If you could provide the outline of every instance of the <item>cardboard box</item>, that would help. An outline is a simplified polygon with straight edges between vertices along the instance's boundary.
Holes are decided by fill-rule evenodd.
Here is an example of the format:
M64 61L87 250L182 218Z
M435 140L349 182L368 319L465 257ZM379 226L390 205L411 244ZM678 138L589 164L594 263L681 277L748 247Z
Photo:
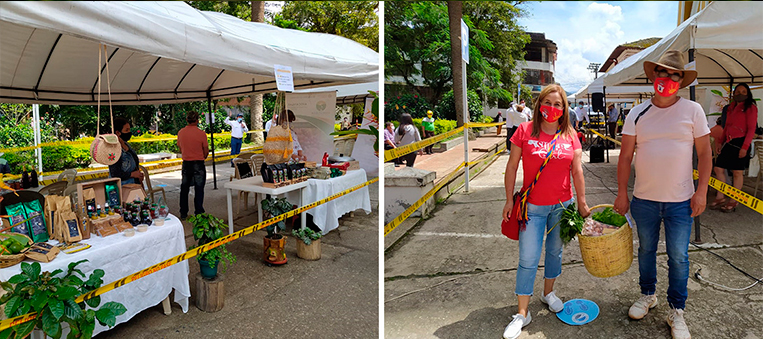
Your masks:
M349 168L346 170L358 170L360 169L359 162L357 161L349 161Z
M83 192L87 189L94 189L95 195L96 205L100 205L103 209L107 201L105 187L107 183L115 183L119 191L120 189L120 197L124 197L124 188L122 187L120 178L109 178L105 179L92 181L77 184L77 206L73 207L79 216L86 216L86 207ZM95 229L91 227L89 232L82 232L83 239L87 239L90 238L90 234L95 233ZM121 202L125 201L123 198ZM86 225L80 225L81 227Z
M137 199L142 200L146 198L146 193L141 184L127 184L122 186L122 202L131 202Z

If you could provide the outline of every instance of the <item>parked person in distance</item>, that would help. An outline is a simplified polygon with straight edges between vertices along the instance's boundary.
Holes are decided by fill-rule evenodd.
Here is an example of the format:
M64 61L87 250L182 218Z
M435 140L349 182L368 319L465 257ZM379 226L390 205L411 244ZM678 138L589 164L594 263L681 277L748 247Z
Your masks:
M186 120L188 125L179 131L177 142L181 152L182 160L180 202L180 218L183 219L187 218L189 210L188 197L191 185L194 187L194 202L195 214L200 214L205 212L203 205L204 197L204 188L206 181L206 172L205 161L209 153L209 149L207 135L198 126L199 114L195 111L190 111L187 115Z
M574 130L570 124L570 116L565 92L561 86L554 84L545 87L541 92L534 106L532 121L521 123L511 140L512 148L506 168L504 180L507 200L503 210L503 221L508 221L514 207L513 194L519 163L522 159L523 173L523 192L532 184L551 147L556 134L557 135L553 152L540 177L528 197L527 208L528 221L523 229L520 225L519 238L519 266L517 270L515 293L518 299L518 311L504 331L503 337L508 339L517 338L521 333L522 328L528 325L532 319L528 307L534 291L534 283L545 235L546 239L545 243L544 290L539 299L548 306L553 313L563 311L563 303L556 295L554 289L555 279L561 274L563 245L560 236L560 227L553 227L560 221L563 210L574 201L572 195L571 176L576 188L578 211L584 218L591 213L585 199L585 184L582 166L582 149Z
M630 209L635 222L639 241L638 253L640 297L629 309L628 316L636 320L644 318L657 303L656 289L657 277L656 257L661 226L664 222L666 252L668 256L668 279L667 300L670 307L667 321L674 339L687 339L691 337L684 316L685 303L688 296L689 259L688 250L694 217L700 215L705 210L707 189L712 167L712 155L709 139L710 130L702 107L697 103L677 96L679 89L687 86L697 78L697 71L683 69L686 62L681 51L669 50L662 55L658 62L645 61L643 65L646 76L653 82L656 95L651 99L633 108L626 118L622 135L622 143L617 173L618 191L614 206L616 213L625 214ZM636 173L632 202L628 202L628 185L634 153L636 153L635 166ZM695 147L698 159L699 184L695 192L692 173L692 154Z
M435 120L433 116L433 112L429 109L427 112L427 117L422 119L421 127L425 139L430 138L435 136L435 123L434 125ZM432 149L434 145L429 145L424 148L424 152L427 154L431 154L433 153Z
M395 140L398 147L421 141L421 137L417 129L415 127L411 115L407 113L402 113L399 120L399 125L395 132ZM400 162L405 161L407 167L413 167L417 154L423 155L423 151L421 150L410 153L401 157Z
M504 121L501 110L500 112L499 110L497 114L494 118L493 121L495 123L502 122ZM496 136L500 136L502 130L503 124L501 125L497 125L496 127L497 129Z
M384 147L385 151L390 150L396 148L394 133L394 124L388 120L385 124L384 135ZM399 158L395 158L392 160L396 167L401 164Z
M224 119L224 123L231 127L231 140L230 144L231 150L231 155L235 155L240 154L240 152L243 142L244 133L248 132L248 128L246 124L243 120L244 116L241 112L237 116L236 120L232 120L230 115ZM234 166L232 158L231 160L231 167Z
M575 110L576 120L576 129L579 129L578 130L583 127L583 122L581 121L585 120L586 124L590 124L590 121L587 110L583 101L578 102L578 106Z
M618 119L618 112L614 104L610 104L606 113L607 124L607 128L611 139L616 140L617 125ZM613 148L614 148L614 143L610 142Z
M109 178L120 178L122 185L129 184L142 184L144 178L144 174L139 167L139 160L135 151L131 148L127 142L131 139L132 134L130 131L131 125L126 118L118 117L114 119L113 125L115 134L119 137L119 141L122 148L122 154L117 162L109 166Z
M744 178L744 170L748 168L751 157L751 142L754 137L757 123L758 111L756 104L749 87L746 83L740 83L735 88L733 94L733 101L725 108L726 112L725 126L721 135L716 141L716 152L718 156L715 161L714 171L718 180L726 183L726 170L731 170L733 177L733 187L741 190ZM719 209L723 212L734 212L738 202L732 199L727 200L721 191L717 191L715 200L709 205L710 209Z
M278 115L276 114L274 114L272 118L273 119L268 120L264 128L265 129L264 136L263 134L265 140L267 139L267 135L271 127L278 124L277 123Z
M524 99L521 99L519 104L512 104L507 111L507 150L511 151L511 139L514 134L518 128L521 124L528 121L532 116L532 111L526 107Z

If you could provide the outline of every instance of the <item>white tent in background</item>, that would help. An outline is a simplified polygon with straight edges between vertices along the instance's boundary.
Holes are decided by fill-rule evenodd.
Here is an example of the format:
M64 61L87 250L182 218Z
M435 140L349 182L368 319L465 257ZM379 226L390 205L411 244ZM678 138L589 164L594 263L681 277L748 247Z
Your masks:
M678 50L684 52L687 63L689 59L688 51L693 48L699 85L728 85L732 83L745 82L752 84L763 84L763 31L761 27L761 18L763 18L763 2L733 2L714 1L701 11L685 21L659 42L626 59L603 76L603 83L608 93L612 86L646 85L650 84L643 71L643 61L656 61L668 50Z
M336 95L337 105L344 105L358 103L364 103L366 98L369 98L373 96L367 91L373 91L378 93L379 89L379 83L378 82L373 82L347 85L333 86L300 90L295 91L295 93L307 93L316 92L337 91Z
M105 77L105 59L98 64L98 44L106 44L108 48L112 102L120 105L170 103L229 97L276 91L274 64L292 67L295 89L377 81L379 72L378 53L354 41L334 35L289 30L261 23L248 22L222 13L198 11L182 1L156 2L41 2L9 1L0 3L0 101L13 103L94 104L97 99L97 78L99 68ZM106 89L104 78L102 92Z

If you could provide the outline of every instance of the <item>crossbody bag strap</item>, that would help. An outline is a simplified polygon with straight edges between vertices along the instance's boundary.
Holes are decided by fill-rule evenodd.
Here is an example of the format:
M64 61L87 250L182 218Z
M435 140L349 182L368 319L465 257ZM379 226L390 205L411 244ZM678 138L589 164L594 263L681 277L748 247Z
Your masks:
M520 220L528 220L527 215L527 210L526 205L529 195L537 183L540 176L543 170L549 162L550 158L553 153L555 149L556 143L561 133L561 126L560 126L550 144L549 150L546 155L544 161L536 174L535 178L532 184L521 194L520 198Z
M639 119L652 107L652 104L649 104L646 108L646 109L639 113L634 122L634 126L638 123Z

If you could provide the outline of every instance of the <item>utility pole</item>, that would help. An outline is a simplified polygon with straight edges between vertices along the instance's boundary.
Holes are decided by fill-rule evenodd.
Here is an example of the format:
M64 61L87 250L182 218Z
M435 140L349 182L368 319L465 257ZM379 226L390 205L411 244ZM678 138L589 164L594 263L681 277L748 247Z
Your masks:
M598 70L600 66L600 63L589 63L589 65L587 69L594 73L595 77L596 80L598 75Z

